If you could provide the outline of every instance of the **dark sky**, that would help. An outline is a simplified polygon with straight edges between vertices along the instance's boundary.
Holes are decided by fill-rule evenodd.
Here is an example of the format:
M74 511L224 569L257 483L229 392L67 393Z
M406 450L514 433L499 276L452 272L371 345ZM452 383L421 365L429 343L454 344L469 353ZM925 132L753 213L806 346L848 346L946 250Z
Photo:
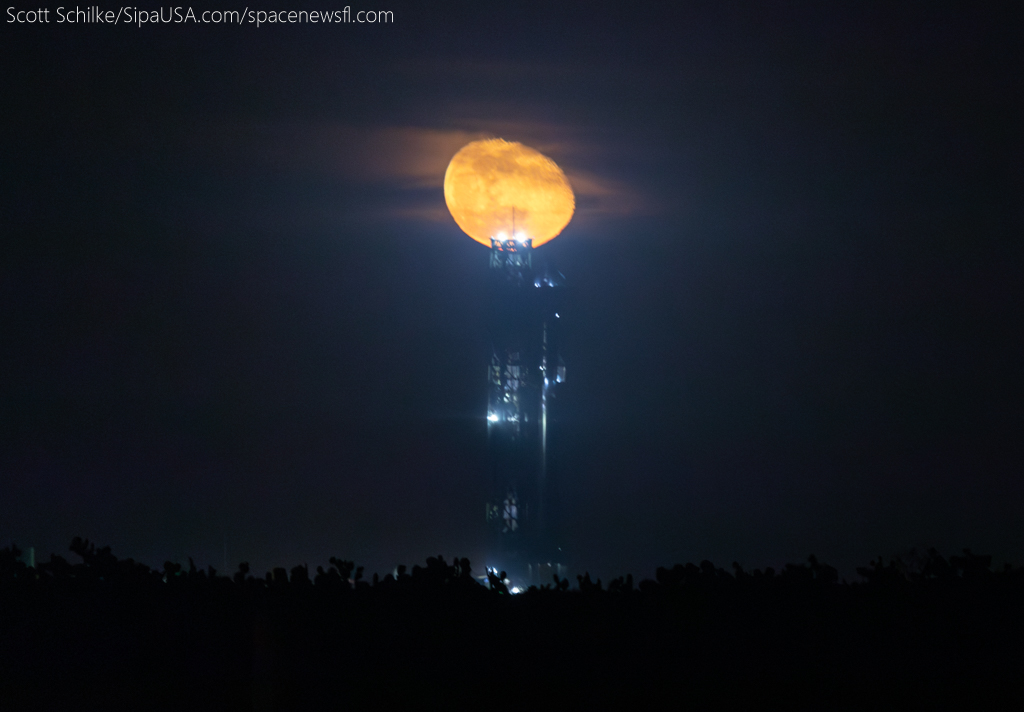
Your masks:
M466 141L487 135L522 141L557 160L577 192L577 214L562 235L537 253L564 271L571 289L563 321L568 380L558 402L558 482L566 558L580 570L649 575L656 565L710 558L718 564L777 565L814 554L843 568L925 545L952 554L965 547L1024 562L1021 341L1022 95L1019 15L911 4L755 4L382 2L351 7L393 11L391 25L58 25L7 23L0 32L0 541L64 554L72 536L83 535L152 565L192 555L200 565L250 560L257 570L342 555L381 571L439 553L482 559L486 249L462 234L446 212L441 186L446 162Z

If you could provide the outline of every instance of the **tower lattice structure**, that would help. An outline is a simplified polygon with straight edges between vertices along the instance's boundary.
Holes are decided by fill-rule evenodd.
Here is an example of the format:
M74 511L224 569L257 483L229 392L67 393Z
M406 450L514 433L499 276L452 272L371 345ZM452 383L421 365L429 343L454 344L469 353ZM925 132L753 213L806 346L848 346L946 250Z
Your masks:
M549 466L550 410L558 385L565 380L565 368L559 350L560 305L564 294L564 277L555 270L536 266L532 240L492 239L490 254L490 300L488 313L491 349L488 371L488 454L490 475L486 515L504 559L518 559L521 564L545 556L552 543L551 474Z

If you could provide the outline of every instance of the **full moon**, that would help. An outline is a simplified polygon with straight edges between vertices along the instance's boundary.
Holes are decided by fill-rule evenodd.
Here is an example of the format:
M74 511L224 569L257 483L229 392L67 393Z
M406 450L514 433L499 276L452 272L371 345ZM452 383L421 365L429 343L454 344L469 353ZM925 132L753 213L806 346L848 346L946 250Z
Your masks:
M502 139L472 141L457 152L447 167L444 183L444 193L447 206L458 226L475 241L490 247L492 237L511 239L514 233L532 239L534 246L542 245L557 236L569 222L575 210L574 194L563 172L555 162L537 151L518 142L509 142Z

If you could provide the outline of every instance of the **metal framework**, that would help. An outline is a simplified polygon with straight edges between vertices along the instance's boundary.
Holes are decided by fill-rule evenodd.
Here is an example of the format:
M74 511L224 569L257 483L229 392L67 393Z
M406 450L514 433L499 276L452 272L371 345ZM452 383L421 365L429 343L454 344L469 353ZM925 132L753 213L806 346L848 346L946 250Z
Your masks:
M535 269L532 241L528 239L492 239L490 257L490 287L489 326L492 351L488 372L488 403L487 410L490 481L486 515L504 556L526 562L545 554L550 545L551 525L549 512L548 421L550 403L558 384L565 380L565 367L559 352L560 305L564 289L564 277L556 271L545 268Z

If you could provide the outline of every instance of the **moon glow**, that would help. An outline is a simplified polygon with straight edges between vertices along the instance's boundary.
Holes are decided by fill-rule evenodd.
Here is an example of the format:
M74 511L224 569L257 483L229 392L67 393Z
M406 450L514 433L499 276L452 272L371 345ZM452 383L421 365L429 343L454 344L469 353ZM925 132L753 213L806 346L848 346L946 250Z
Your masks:
M449 163L444 180L445 202L457 225L475 241L490 247L492 238L502 234L513 237L513 209L515 233L531 238L534 246L542 245L557 236L569 222L575 210L574 194L563 172L554 161L535 150L520 143L496 138L471 142L458 151Z

